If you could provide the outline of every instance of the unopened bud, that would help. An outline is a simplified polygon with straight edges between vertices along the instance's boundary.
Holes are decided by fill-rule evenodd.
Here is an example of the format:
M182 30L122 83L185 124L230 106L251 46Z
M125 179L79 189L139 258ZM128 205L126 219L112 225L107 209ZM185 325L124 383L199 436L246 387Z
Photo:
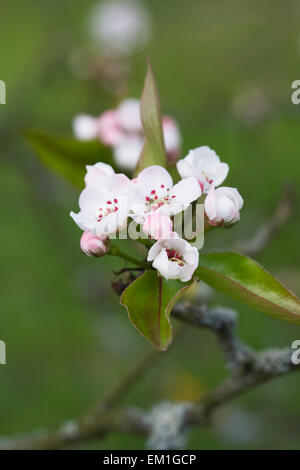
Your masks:
M80 241L80 245L81 249L86 255L90 256L99 257L104 255L108 252L108 248L107 243L108 239L107 238L97 236L88 231L85 231L82 236Z

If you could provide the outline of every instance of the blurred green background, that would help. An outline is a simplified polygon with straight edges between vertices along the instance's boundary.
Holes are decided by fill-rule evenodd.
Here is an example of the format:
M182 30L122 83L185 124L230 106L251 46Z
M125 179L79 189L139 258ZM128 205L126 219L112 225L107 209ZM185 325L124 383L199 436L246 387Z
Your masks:
M39 427L53 427L64 420L80 415L90 408L116 384L126 369L151 349L130 324L117 296L111 290L112 260L87 258L79 250L80 231L69 216L69 210L76 210L79 191L41 166L22 136L23 129L30 127L52 132L71 133L71 119L79 112L97 114L116 104L116 96L98 80L78 78L69 63L75 50L91 44L86 19L93 1L53 0L49 2L34 0L1 3L0 60L0 78L7 83L7 105L0 105L1 193L1 293L0 338L7 343L7 365L0 366L0 434L24 433ZM272 272L300 296L299 204L300 160L300 107L291 103L291 83L300 77L300 1L216 0L152 0L144 3L152 17L153 37L146 50L153 63L164 111L176 117L184 135L183 153L190 148L201 145L210 145L231 167L226 184L238 187L245 200L240 225L231 231L215 231L206 238L205 249L229 247L233 241L250 236L264 219L271 214L285 181L292 180L296 188L296 208L291 222L259 259ZM191 430L187 446L191 449L246 449L250 448L299 449L300 421L300 375L295 374L249 392L218 411L212 428ZM129 394L124 403L148 408L158 400L194 400L219 382L227 373L213 334L185 327L159 362ZM244 307L220 295L215 295L209 302L237 308L239 315L239 336L254 348L283 347L300 338L300 327L268 317ZM140 96L146 67L144 51L134 54L130 59L127 96ZM101 440L78 448L135 449L144 448L144 438L111 434ZM115 261L114 268L123 264Z

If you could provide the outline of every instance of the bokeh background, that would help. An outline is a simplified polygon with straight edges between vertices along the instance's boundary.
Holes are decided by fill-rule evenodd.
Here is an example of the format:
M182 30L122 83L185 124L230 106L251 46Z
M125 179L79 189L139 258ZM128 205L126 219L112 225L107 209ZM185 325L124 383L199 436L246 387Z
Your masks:
M0 366L0 434L24 433L37 428L54 427L62 421L82 414L90 408L116 384L126 369L151 349L130 324L125 311L110 286L112 278L112 260L87 258L79 250L80 231L69 216L69 210L77 210L78 190L42 166L21 134L25 128L36 128L51 132L71 133L71 120L76 113L85 112L96 115L117 103L121 96L140 96L146 67L145 52L151 57L160 91L163 110L178 119L184 138L183 155L190 148L201 145L210 145L231 167L227 185L238 187L245 200L241 223L233 230L218 230L207 237L204 249L228 247L233 241L249 237L263 220L271 214L286 180L293 180L296 190L296 206L292 220L258 260L300 296L299 204L300 160L300 107L291 103L291 82L300 78L300 0L291 0L287 3L279 0L254 1L229 0L225 3L214 0L153 0L143 2L152 22L152 38L145 47L121 60L127 80L116 85L103 76L103 51L90 34L88 20L94 1L53 0L49 2L34 0L1 2L0 61L0 78L7 83L7 105L0 105L0 132L1 166L0 174L1 228L0 338L7 343L7 365ZM294 374L250 392L218 411L211 429L192 429L186 446L191 449L299 449L300 421L300 375ZM217 384L227 373L213 334L185 327L162 358L135 387L123 403L149 408L155 402L163 400L194 400ZM236 308L239 313L238 334L255 349L290 346L295 339L300 339L300 327L260 314L216 293L208 301ZM105 449L136 449L144 447L144 439L127 435L111 434L103 439L78 447ZM115 261L113 268L123 264Z

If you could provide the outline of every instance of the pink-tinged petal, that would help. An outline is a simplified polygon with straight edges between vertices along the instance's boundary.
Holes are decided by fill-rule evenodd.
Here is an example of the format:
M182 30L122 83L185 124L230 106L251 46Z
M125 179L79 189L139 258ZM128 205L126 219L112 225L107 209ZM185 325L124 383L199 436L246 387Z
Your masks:
M109 175L115 174L113 168L109 165L102 163L98 163L92 166L88 165L86 166L87 172L85 178L85 182L86 186L90 186L98 188L100 188L104 185L105 185Z
M161 189L161 185L164 185L165 188L172 188L173 182L171 177L167 170L162 167L157 165L153 165L141 171L138 177L138 184L144 194L149 195L152 191L156 191Z
M216 200L216 208L217 216L216 218L218 222L218 220L222 220L226 223L228 223L232 222L235 218L237 214L236 213L236 209L234 203L230 198L224 197L217 197Z
M215 188L212 186L211 186L209 191L204 202L205 212L209 220L214 220L216 217L216 207L215 192Z
M156 211L156 212L150 214L146 219L143 225L143 232L150 236L152 238L157 240L161 238L169 237L172 232L172 221L168 216Z
M78 114L73 120L73 131L75 136L80 140L86 141L94 139L98 137L98 132L97 119L93 117L86 114Z
M102 256L107 253L108 249L107 244L103 243L108 239L102 237L98 237L96 236L92 233L88 231L85 231L82 236L80 241L80 245L81 249L86 255L91 256L98 257Z
M129 188L130 181L128 177L126 175L122 174L115 174L111 176L110 176L108 181L107 182L107 190L114 194L125 194L128 192Z

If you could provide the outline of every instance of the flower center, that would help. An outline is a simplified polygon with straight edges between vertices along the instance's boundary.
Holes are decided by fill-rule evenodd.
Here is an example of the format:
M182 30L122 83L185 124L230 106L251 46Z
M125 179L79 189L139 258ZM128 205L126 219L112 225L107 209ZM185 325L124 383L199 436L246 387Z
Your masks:
M118 200L117 198L113 198L109 200L104 204L98 209L98 217L97 221L100 222L105 217L111 214L112 213L117 212L119 209Z
M145 197L146 212L150 212L154 211L160 207L164 205L168 205L172 203L176 197L175 195L170 195L170 188L167 187L163 184L161 184L159 188L160 189L152 189L149 194Z
M185 262L182 256L174 249L166 249L167 255L169 260L175 262L176 262L180 265L178 266L184 266Z

